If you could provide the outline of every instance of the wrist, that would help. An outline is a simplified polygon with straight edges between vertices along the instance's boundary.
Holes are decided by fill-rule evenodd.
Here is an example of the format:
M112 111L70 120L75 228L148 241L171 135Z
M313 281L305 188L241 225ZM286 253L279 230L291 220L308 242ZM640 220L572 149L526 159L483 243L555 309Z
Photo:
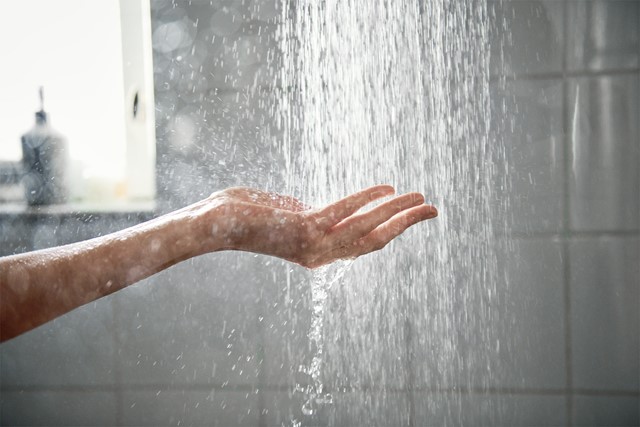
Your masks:
M218 251L225 248L225 239L227 222L225 213L228 207L228 203L226 203L224 198L217 193L207 198L188 207L189 212L182 220L186 222L189 232L194 242L194 248L198 253L198 255Z

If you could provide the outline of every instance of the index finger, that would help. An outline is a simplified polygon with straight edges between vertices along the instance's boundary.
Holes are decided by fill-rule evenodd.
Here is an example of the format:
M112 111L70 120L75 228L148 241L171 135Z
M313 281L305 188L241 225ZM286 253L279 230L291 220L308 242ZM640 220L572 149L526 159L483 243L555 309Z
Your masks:
M377 185L358 192L344 198L322 209L316 214L323 223L328 228L336 224L350 216L369 203L377 199L394 194L395 190L391 185Z

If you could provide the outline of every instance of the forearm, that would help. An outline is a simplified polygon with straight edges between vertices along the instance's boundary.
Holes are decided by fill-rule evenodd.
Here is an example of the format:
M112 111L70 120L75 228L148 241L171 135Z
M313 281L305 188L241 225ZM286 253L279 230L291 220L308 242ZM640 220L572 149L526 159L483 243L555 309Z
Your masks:
M204 224L201 212L209 207L203 201L189 207L119 232L89 240L60 247L7 257L0 259L0 341L9 339L44 323L73 309L119 290L188 258L216 249L206 229L211 227Z

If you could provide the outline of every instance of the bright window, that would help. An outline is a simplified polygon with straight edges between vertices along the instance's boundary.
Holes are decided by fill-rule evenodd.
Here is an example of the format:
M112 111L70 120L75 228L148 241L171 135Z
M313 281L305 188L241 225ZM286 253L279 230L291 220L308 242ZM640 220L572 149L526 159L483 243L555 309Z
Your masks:
M0 161L19 161L22 156L20 137L34 125L34 114L40 107L38 88L44 87L44 104L51 126L67 139L71 161L69 169L71 195L73 199L104 200L148 199L154 196L155 145L150 21L148 0L20 0L1 4L0 47L3 58L0 85Z

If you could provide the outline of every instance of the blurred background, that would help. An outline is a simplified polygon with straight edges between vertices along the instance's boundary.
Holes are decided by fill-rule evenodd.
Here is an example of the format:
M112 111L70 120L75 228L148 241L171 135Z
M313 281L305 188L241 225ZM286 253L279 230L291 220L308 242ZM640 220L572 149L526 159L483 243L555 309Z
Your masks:
M518 245L517 254L504 253L499 261L509 273L503 305L516 314L498 328L509 348L494 352L502 371L492 383L468 388L443 390L418 378L415 383L387 387L385 400L396 403L365 422L350 407L371 403L367 390L346 390L336 395L332 409L309 418L300 412L305 397L293 389L301 380L297 370L312 354L307 336L311 319L310 289L289 286L309 279L308 271L254 254L220 253L189 260L125 290L84 307L0 346L0 425L221 425L276 426L301 421L303 425L640 425L640 2L633 0L487 1L496 24L490 35L492 132L505 142L513 222L509 237ZM16 200L0 204L0 256L83 240L112 232L198 200L232 184L279 189L284 159L274 143L280 132L274 118L277 79L279 4L277 0L150 1L155 117L155 207L82 210L16 208ZM412 363L430 363L416 355Z

